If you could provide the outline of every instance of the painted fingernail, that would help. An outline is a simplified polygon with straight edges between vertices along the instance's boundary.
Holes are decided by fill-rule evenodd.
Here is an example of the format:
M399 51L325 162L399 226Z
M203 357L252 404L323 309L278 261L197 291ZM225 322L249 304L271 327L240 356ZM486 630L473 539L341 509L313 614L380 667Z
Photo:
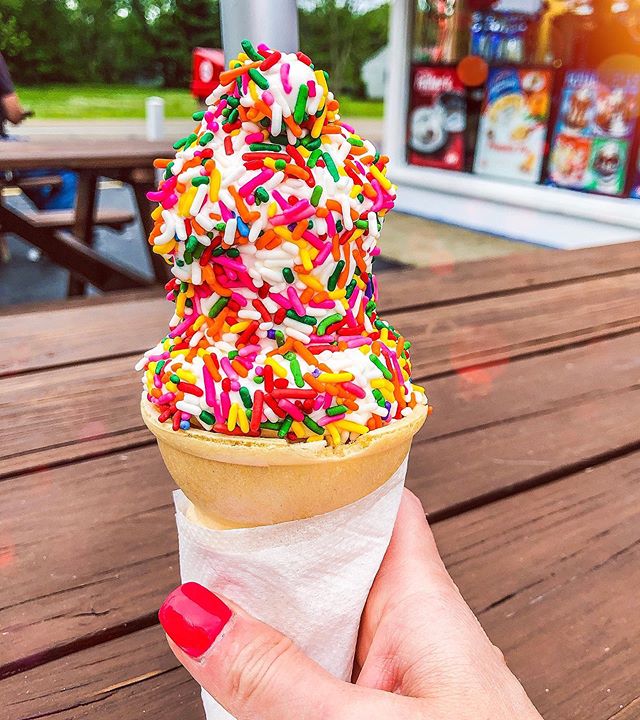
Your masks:
M169 637L185 652L193 658L200 657L209 649L231 617L232 612L216 595L198 583L188 582L178 587L167 596L158 613L160 623Z

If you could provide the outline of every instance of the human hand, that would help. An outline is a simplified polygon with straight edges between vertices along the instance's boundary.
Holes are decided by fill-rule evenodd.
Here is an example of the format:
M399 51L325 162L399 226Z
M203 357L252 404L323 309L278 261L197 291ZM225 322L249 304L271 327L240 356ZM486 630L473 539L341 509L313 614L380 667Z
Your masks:
M31 111L26 111L22 106L19 98L16 93L12 93L0 97L0 109L4 115L12 124L17 125L21 123L26 118L33 114Z
M372 588L363 614L357 648L353 684L337 680L311 660L286 637L195 583L188 583L171 592L158 614L175 655L202 687L239 720L281 720L284 716L300 720L368 720L387 717L402 720L540 720L539 714L507 667L501 652L490 642L443 565L419 500L405 489L391 542Z

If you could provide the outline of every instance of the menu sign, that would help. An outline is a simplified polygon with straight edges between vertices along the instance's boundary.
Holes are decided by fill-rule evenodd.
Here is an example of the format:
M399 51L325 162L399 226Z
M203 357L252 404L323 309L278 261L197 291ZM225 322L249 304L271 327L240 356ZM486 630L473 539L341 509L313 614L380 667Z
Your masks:
M528 182L538 182L540 177L549 117L551 82L551 73L548 69L493 68L489 74L485 99L480 120L474 163L474 171L479 174Z
M466 125L466 110L465 89L454 68L444 67L417 66L412 69L411 91L407 133L408 162L415 165L462 170L464 166L464 133Z
M636 121L640 76L623 73L602 76L595 72L585 71L567 72L563 88L561 105L552 143L549 165L549 177L552 182L560 186L620 196L624 190L629 154Z

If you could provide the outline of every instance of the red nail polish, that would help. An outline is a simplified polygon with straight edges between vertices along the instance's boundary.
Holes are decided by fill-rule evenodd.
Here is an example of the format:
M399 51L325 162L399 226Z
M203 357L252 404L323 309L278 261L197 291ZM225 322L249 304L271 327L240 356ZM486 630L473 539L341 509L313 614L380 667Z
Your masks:
M202 656L216 639L232 615L231 610L215 595L206 588L195 582L188 582L178 587L169 594L160 608L158 616L161 624L167 634L181 649L194 658Z

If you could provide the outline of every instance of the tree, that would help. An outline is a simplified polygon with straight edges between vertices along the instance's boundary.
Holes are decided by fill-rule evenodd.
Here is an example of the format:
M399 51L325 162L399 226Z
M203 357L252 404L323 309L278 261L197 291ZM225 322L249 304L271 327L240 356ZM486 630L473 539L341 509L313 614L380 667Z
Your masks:
M190 79L192 49L197 46L221 47L219 0L3 0L0 15L0 46L13 72L16 82L23 84L42 84L54 82L111 83L135 82L159 78L166 86L187 87ZM363 62L385 44L387 35L388 4L362 13L360 0L308 0L299 11L302 48L315 59L318 67L328 70L332 77L332 87L338 92L362 93L360 70Z
M13 73L14 80L21 83L58 82L71 80L75 74L74 67L75 59L68 29L68 8L64 0L3 0L2 15L8 19L3 30L3 34L10 37L4 39L5 57Z
M0 52L9 57L14 57L30 45L30 40L26 33L18 29L16 18L0 10Z
M346 91L355 94L362 94L363 88L359 73L365 60L386 44L387 37L388 15L388 3L363 13L358 12L359 3L354 0L319 0L310 9L300 8L299 14L301 46L313 58L317 65L330 73L332 89L337 93Z
M183 87L188 85L191 74L191 57L193 48L198 46L213 47L221 47L219 4L216 0L174 0L166 5L166 11L161 13L151 25L151 29L155 42L164 83L168 86Z

